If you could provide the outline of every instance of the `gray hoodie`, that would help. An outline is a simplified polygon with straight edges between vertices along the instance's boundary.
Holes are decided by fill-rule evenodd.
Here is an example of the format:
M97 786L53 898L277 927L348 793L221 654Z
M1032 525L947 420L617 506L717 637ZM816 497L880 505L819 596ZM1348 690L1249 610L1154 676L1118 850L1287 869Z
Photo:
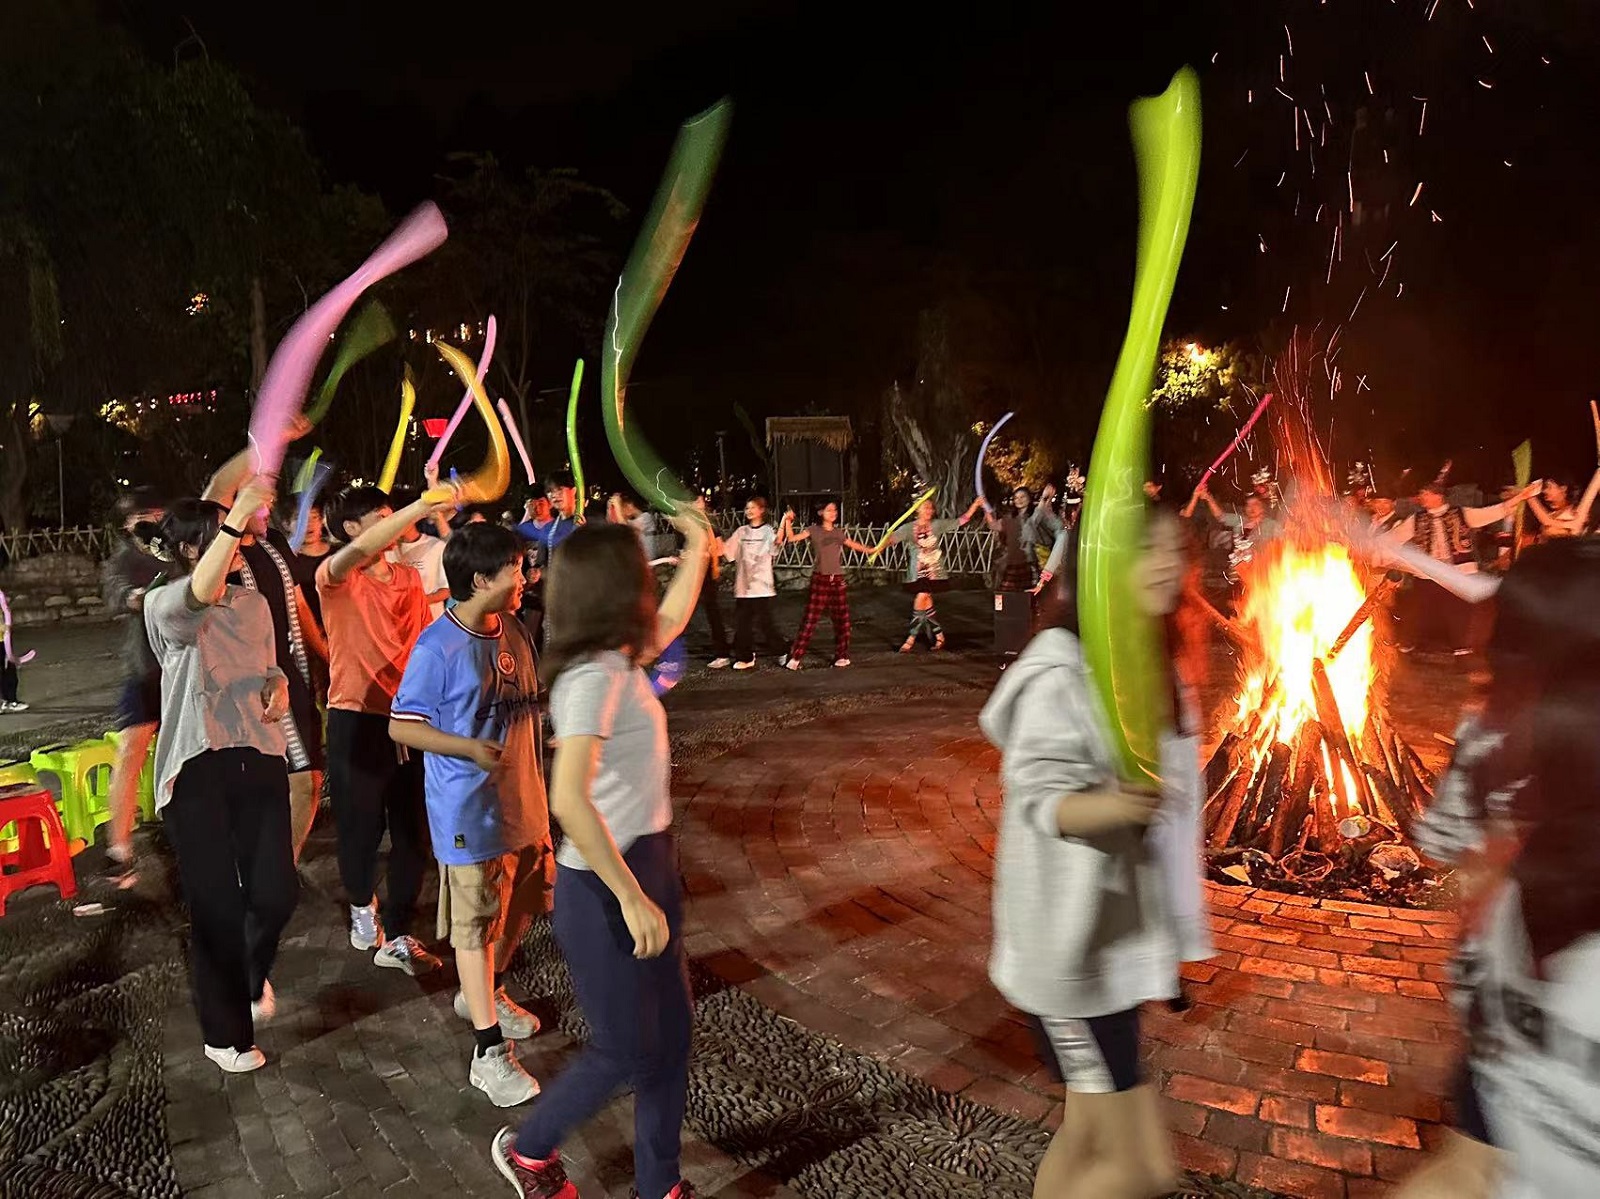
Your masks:
M1064 629L1041 631L1004 675L979 718L984 734L1002 751L1003 806L996 861L990 978L1015 1007L1035 1015L1084 1018L1114 1013L1177 995L1178 954L1159 865L1141 829L1127 828L1090 840L1061 836L1055 818L1062 796L1116 785L1105 720L1076 636Z

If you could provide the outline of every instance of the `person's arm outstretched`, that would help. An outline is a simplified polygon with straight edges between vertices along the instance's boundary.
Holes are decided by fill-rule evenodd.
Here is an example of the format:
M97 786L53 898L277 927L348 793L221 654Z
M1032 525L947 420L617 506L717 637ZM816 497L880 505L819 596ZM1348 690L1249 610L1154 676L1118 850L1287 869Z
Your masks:
M187 582L187 602L195 609L212 606L221 601L226 585L226 579L239 543L239 535L253 515L272 503L273 489L268 481L255 477L238 489L233 505L222 523L222 527L194 565Z
M420 498L418 500L374 525L345 546L329 556L322 568L331 582L338 583L355 571L363 568L384 552L408 527L439 509L450 506L448 501L437 506Z
M684 546L679 555L679 564L658 610L656 634L656 650L666 647L684 631L698 602L709 557L709 549L712 537L709 525L697 511L685 509L672 518L673 525L684 538Z

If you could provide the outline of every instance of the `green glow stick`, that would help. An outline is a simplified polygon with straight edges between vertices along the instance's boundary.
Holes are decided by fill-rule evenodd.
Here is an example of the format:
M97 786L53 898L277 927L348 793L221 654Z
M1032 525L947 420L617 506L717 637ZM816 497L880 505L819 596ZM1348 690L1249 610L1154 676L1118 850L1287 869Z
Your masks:
M315 472L315 468L322 452L320 447L316 447L301 467L290 493L298 495L306 490Z
M396 330L386 310L380 303L372 301L351 322L315 401L305 413L305 418L315 426L326 416L338 387L348 370L375 351L395 338Z
M892 523L885 531L883 538L884 542L902 525L914 515L923 503L929 500L936 494L937 488L933 487L915 500L905 513Z
M1163 95L1138 100L1130 108L1130 126L1140 184L1140 230L1130 323L1111 382L1092 456L1080 533L1079 618L1084 652L1108 716L1120 776L1127 782L1154 781L1163 711L1169 707L1169 686L1157 619L1141 607L1136 575L1143 550L1146 521L1142 488L1149 471L1151 414L1146 402L1154 374L1161 333L1188 231L1198 176L1201 134L1200 87L1192 68L1180 69Z
M639 494L660 510L671 512L690 502L690 493L645 441L637 427L628 425L624 411L627 384L641 341L681 261L698 222L726 136L732 110L731 102L723 100L683 124L652 206L617 285L607 321L602 359L602 409L608 440L619 467Z
M585 483L577 437L577 421L579 396L584 370L584 361L580 358L576 361L570 388L566 424L566 438L577 497L578 515L581 522L586 493Z

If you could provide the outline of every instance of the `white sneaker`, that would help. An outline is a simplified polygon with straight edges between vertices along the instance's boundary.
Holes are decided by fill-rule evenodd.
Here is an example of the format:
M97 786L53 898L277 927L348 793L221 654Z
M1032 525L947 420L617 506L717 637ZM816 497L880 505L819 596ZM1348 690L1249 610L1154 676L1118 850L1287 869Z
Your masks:
M374 901L364 906L350 905L350 944L358 950L370 950L382 944L383 940L382 928L376 912L376 905Z
M24 702L16 701L10 701L0 705L0 711L11 713L19 713L29 710L30 705Z
M540 1094L540 1084L525 1068L515 1054L513 1041L506 1041L491 1048L480 1056L474 1051L469 1072L469 1083L485 1093L495 1106L504 1108L527 1102Z
M719 657L709 662L709 669L714 670L720 670L728 668L731 663L730 659L726 657Z
M747 671L756 668L756 662L752 660L750 661L742 661L733 663L733 669L737 671Z
M386 941L374 956L374 963L381 967L400 969L413 976L433 971L441 966L441 961L412 936L402 935Z
M252 1002L251 1006L253 1022L258 1025L269 1023L276 1015L275 993L269 981L263 983L263 990L260 998Z
M507 1039L520 1041L532 1038L541 1030L541 1024L537 1017L523 1008L508 996L504 987L496 988L494 996L495 1009L500 1030ZM458 1016L471 1022L472 1018L464 993L458 989L455 996L453 1008Z
M231 1048L217 1048L206 1044L204 1048L205 1056L226 1073L245 1073L254 1071L265 1065L266 1058L259 1048L252 1046L249 1050L241 1051Z
M797 658L789 658L785 665L786 669L797 672L802 669L801 660Z
M842 658L835 661L834 666L836 668L847 668L851 666L851 660L847 658Z

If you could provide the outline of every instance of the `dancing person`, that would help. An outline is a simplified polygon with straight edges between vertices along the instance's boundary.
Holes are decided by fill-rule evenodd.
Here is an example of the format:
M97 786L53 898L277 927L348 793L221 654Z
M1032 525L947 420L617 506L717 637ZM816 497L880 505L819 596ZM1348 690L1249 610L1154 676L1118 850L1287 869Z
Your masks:
M687 510L673 521L687 541L677 570L658 611L654 579L631 531L600 523L574 534L555 562L549 579L551 707L555 746L549 802L566 838L559 851L553 926L591 1036L567 1070L553 1081L520 1130L502 1129L492 1144L493 1163L525 1199L578 1199L561 1163L559 1145L604 1106L619 1087L631 1084L634 1094L635 1193L645 1199L692 1199L695 1190L680 1174L680 1142L687 1097L693 1010L682 931L683 897L673 841L666 715L642 669L686 627L706 565L710 529Z
M712 655L708 667L713 670L725 669L732 663L731 648L720 604L720 582L725 549L723 541L713 530L710 534L709 551L709 567L704 573L696 608L705 620L710 634ZM707 511L705 496L695 496L693 505L703 517Z
M992 582L995 590L1001 592L1024 592L1034 590L1036 573L1040 565L1034 553L1035 535L1032 530L1036 512L1032 493L1026 486L1019 486L1013 490L1011 508L986 514L986 522L996 538L997 546Z
M169 566L170 580L146 591L142 617L161 670L160 734L156 746L157 806L174 851L189 913L192 987L207 1058L228 1073L250 1072L266 1062L255 1042L255 1024L271 1018L276 1004L269 977L281 936L299 897L290 821L286 728L290 685L278 661L272 614L265 595L226 580L243 563L238 550L248 522L272 499L269 484L256 478L239 488L231 511L205 500L179 500L164 515L155 543Z
M283 532L269 525L265 509L251 513L240 542L240 583L262 594L271 609L279 666L288 681L291 708L284 729L287 744L294 850L296 864L310 833L321 796L325 759L322 715L318 706L318 687L312 664L329 656L325 636L298 584L292 565L296 556ZM202 498L227 507L252 469L254 449L248 446L223 465L208 483ZM299 417L288 438L301 437L311 426Z
M421 633L409 657L392 706L389 733L396 743L424 754L426 806L433 848L441 870L436 934L454 948L460 984L453 1008L473 1026L475 1043L467 1078L498 1107L512 1106L534 1098L540 1087L516 1057L514 1042L534 1036L540 1022L508 996L503 983L514 953L534 917L549 913L555 866L543 774L539 685L532 642L515 618L524 584L524 544L512 530L483 523L462 529L446 543L444 565L455 606Z
M1545 479L1539 496L1528 499L1528 507L1541 527L1538 540L1546 541L1561 537L1581 536L1587 532L1591 510L1600 491L1600 470L1596 470L1577 506L1570 502L1571 489L1567 483L1552 479Z
M1257 550L1282 533L1282 525L1274 516L1268 497L1267 484L1258 482L1253 493L1246 497L1241 513L1229 512L1222 509L1210 492L1206 481L1202 479L1181 514L1186 518L1193 517L1198 503L1203 501L1220 529L1214 545L1218 549L1227 548L1226 580L1230 588L1237 590L1241 581L1240 573L1252 561Z
M938 620L934 596L949 588L949 573L942 546L944 536L966 525L982 506L981 497L956 521L936 519L933 501L928 499L919 504L913 521L888 535L870 552L875 559L891 543L907 546L907 572L903 587L913 595L911 619L907 637L898 652L910 654L925 636L935 652L942 651L945 645L945 634Z
M996 858L991 978L1004 997L1031 1017L1049 1050L1046 1062L1065 1082L1066 1115L1038 1170L1035 1198L1133 1199L1164 1194L1176 1181L1170 1143L1163 1127L1156 1087L1140 1075L1138 1006L1147 1001L1176 999L1180 955L1158 852L1145 835L1158 813L1158 793L1117 781L1105 713L1076 634L1073 570L1057 575L1041 598L1041 629L1005 675L980 715L980 727L1002 753L1003 804ZM1153 616L1172 610L1184 573L1176 520L1152 520L1138 568L1138 598Z
M290 565L294 576L318 629L325 633L321 609L320 597L315 584L315 574L322 560L330 554L334 547L327 538L323 503L318 498L308 506L305 536ZM298 508L291 512L284 512L285 524L290 525L298 518ZM325 692L325 682L320 689Z
M376 949L374 964L416 974L435 969L440 963L410 932L427 859L426 818L421 761L390 740L389 725L394 697L416 639L431 622L429 599L416 568L386 557L408 528L452 504L433 505L421 499L395 513L385 492L373 487L346 488L330 506L333 528L345 544L321 563L317 576L328 632L330 655L328 714L329 782L337 835L339 869L350 913L350 943L358 950ZM390 839L386 890L380 919L375 895L380 844L386 829Z
M1516 504L1538 495L1538 484L1530 485L1499 504L1483 507L1462 507L1448 504L1442 480L1437 479L1421 487L1417 496L1418 511L1396 524L1384 538L1395 544L1411 543L1431 557L1466 575L1478 572L1472 532L1504 519ZM1475 629L1474 607L1435 582L1418 576L1410 580L1408 588L1399 597L1396 614L1402 654L1437 644L1459 657L1470 654L1479 636Z
M18 667L20 663L16 660L12 646L12 622L9 605L3 591L0 591L0 647L0 713L16 714L29 710L30 704L20 701Z
M746 523L735 530L723 543L723 557L736 564L735 599L734 669L741 672L757 666L754 647L756 631L760 633L764 648L781 652L785 642L780 638L773 621L772 606L776 596L774 566L785 536L784 531L767 523L767 501L755 495L745 505Z
M102 597L115 619L126 620L121 659L122 681L116 717L118 737L109 790L110 824L107 849L111 872L132 884L132 834L137 814L139 784L156 734L161 705L160 668L149 641L143 618L143 603L148 590L163 573L163 563L150 552L148 544L165 512L153 489L142 487L126 491L117 499L116 512L123 531L122 543L102 570Z
M443 512L435 512L431 516L409 527L389 553L392 560L402 562L416 569L429 596L431 620L437 620L444 610L450 591L443 567L444 551L461 511L448 519ZM403 508L420 498L416 490L396 488L389 493L392 507ZM425 464L425 489L432 490L438 487L438 467ZM479 521L484 518L474 510Z
M838 526L839 508L837 502L829 501L818 510L819 521L797 534L792 529L794 513L787 510L784 517L784 537L795 544L809 541L813 548L814 562L803 620L789 651L787 668L797 672L821 617L826 613L833 629L835 641L834 667L842 668L850 666L851 621L842 558L844 548L870 555L871 548L856 541Z
M1600 755L1594 731L1600 727L1600 542L1569 538L1530 549L1511 566L1497 594L1497 614L1486 654L1491 677L1481 712L1469 712L1458 729L1453 759L1417 832L1417 846L1431 859L1454 866L1460 885L1462 933L1452 970L1453 1000L1466 1028L1466 1048L1455 1086L1456 1122L1436 1157L1396 1192L1396 1199L1485 1199L1491 1196L1574 1196L1600 1193L1600 1061L1591 1050L1600 1040L1600 848Z

